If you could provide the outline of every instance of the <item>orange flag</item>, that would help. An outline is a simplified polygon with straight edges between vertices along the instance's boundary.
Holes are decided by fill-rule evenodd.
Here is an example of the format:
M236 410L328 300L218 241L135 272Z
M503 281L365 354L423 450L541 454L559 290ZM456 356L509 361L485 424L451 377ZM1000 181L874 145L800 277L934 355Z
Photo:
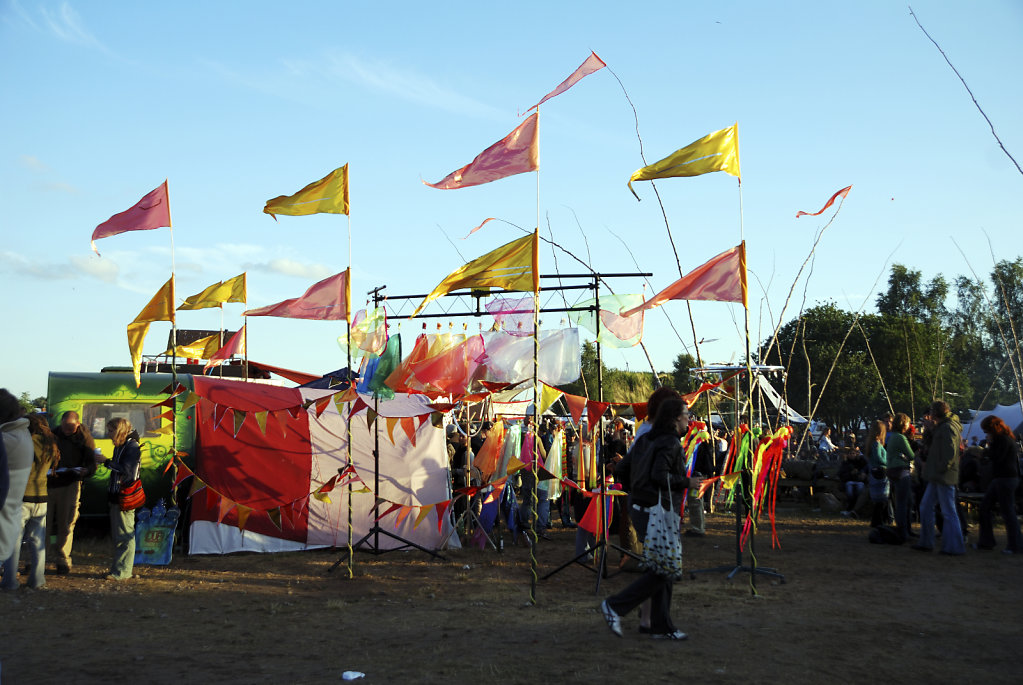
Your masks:
M641 305L622 313L626 317L647 309L660 305L670 300L698 300L728 302L740 302L747 307L747 282L745 242L716 256L666 288L652 298Z

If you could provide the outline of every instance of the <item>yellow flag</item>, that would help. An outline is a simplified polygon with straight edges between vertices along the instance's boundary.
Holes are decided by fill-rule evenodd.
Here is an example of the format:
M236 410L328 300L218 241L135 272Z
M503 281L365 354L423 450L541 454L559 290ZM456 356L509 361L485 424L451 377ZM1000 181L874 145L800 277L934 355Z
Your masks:
M497 287L506 290L534 291L538 289L537 257L538 253L538 236L536 232L511 242L468 263L448 276L433 290L413 313L412 317L416 316L426 305L445 294L460 288L476 288Z
M220 337L221 333L216 333L196 340L189 344L176 346L176 348L169 348L163 353L168 356L174 355L190 359L209 359L221 348Z
M555 401L564 394L563 392L554 387L543 384L541 395L541 398L539 414L542 416L545 411L552 406Z
M741 178L739 161L737 123L732 126L712 133L675 152L667 157L651 165L642 168L633 173L628 184L634 195L636 194L631 185L633 181L695 176L718 171L723 171L734 176Z
M140 374L142 347L150 322L157 321L169 321L173 323L175 319L174 298L174 277L172 273L171 278L163 285L135 319L127 328L127 333L136 386L140 387Z
M246 274L242 273L234 278L211 285L198 294L188 297L177 310L196 310L204 308L216 307L223 303L245 303L247 299L246 294Z
M276 219L276 215L302 216L320 213L349 214L348 163L318 181L312 183L291 196L280 196L267 201L263 211Z

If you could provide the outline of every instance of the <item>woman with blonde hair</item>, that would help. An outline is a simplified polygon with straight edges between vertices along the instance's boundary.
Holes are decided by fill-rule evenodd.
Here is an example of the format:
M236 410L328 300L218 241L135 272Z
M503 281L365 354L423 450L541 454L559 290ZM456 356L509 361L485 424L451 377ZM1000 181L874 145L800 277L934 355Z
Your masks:
M868 490L872 504L871 527L883 526L887 522L888 514L888 501L890 488L887 476L887 454L884 446L887 432L887 423L882 420L875 420L871 425L867 440L866 449L868 465Z
M138 441L138 435L127 420L123 418L114 418L107 423L107 433L114 445L113 458L104 461L102 455L97 455L96 460L111 470L108 488L109 507L114 556L110 572L105 576L107 580L126 580L132 578L135 549L135 510L122 511L119 496L123 488L138 479L140 466L140 447Z
M911 529L911 514L913 503L911 468L914 458L914 452L907 436L913 430L909 416L900 412L894 415L891 431L888 434L885 445L888 464L887 471L889 482L894 486L895 502L895 523L896 531L902 541L914 536Z

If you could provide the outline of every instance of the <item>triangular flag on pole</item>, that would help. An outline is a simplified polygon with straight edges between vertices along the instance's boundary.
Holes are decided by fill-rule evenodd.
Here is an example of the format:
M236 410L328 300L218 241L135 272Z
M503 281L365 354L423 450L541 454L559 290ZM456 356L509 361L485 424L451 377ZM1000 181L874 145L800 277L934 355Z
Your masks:
M322 280L313 285L300 297L288 299L272 305L245 311L244 316L268 316L314 320L346 320L350 311L350 287L349 276L350 268Z
M482 152L470 163L455 171L436 183L423 183L436 189L458 189L486 183L517 174L535 171L539 168L538 157L538 115L534 113L505 137Z
M716 256L669 286L641 305L622 313L626 317L659 305L670 300L696 300L730 302L738 302L747 307L748 293L745 245L744 240L741 244Z
M186 298L183 304L179 306L177 310L194 310L215 307L225 303L246 303L246 274L242 273L234 278L211 285L199 293Z
M127 334L136 387L140 386L142 348L150 323L154 321L168 321L174 323L175 319L174 300L174 275L172 274L169 280L162 286L134 320L127 328Z
M263 211L276 219L276 215L304 216L320 213L349 214L349 174L348 163L323 178L308 185L293 195L277 197L267 201Z
M506 244L468 263L449 275L429 293L412 315L416 316L426 305L440 297L459 288L473 288L496 287L506 290L533 291L538 287L537 259L538 253L538 237L535 232Z
M131 231L150 230L162 227L171 227L169 204L168 183L166 179L160 186L148 193L137 203L130 208L120 213L114 215L94 229L91 240L91 244L93 251L99 254L95 244L95 240Z
M716 131L678 150L662 160L640 169L633 173L628 184L630 190L639 199L632 187L632 182L642 180L650 180L674 177L690 177L718 171L723 171L734 176L741 178L739 160L737 123L730 127Z
M596 53L591 51L591 55L566 79L553 90L547 94L535 105L529 108L527 112L537 108L546 101L566 91L577 83L583 78L605 67L606 63L597 56Z

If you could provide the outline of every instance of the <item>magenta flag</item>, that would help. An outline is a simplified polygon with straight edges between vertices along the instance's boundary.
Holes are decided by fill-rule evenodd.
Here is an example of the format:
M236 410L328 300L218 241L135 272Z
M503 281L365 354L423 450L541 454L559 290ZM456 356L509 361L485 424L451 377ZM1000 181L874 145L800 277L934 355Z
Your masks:
M234 334L229 341L212 356L204 367L204 371L212 366L218 366L236 355L244 355L246 352L246 332L244 324L241 329Z
M171 222L169 206L168 185L166 179L163 184L144 196L140 201L130 208L120 213L114 215L96 227L92 235L92 249L98 254L95 244L95 240L131 231L150 230L162 227L171 227Z
M271 305L256 309L245 311L244 316L268 316L316 320L346 320L350 309L350 294L349 269L312 285L301 297L293 298Z
M430 187L441 189L456 189L478 185L514 175L538 170L538 139L537 134L538 116L534 113L504 138L486 149L467 165L455 171L436 183L423 182Z
M591 55L566 79L553 90L543 97L538 103L527 110L527 112L535 109L548 100L566 91L577 83L583 78L605 67L606 63L593 52L591 50Z

